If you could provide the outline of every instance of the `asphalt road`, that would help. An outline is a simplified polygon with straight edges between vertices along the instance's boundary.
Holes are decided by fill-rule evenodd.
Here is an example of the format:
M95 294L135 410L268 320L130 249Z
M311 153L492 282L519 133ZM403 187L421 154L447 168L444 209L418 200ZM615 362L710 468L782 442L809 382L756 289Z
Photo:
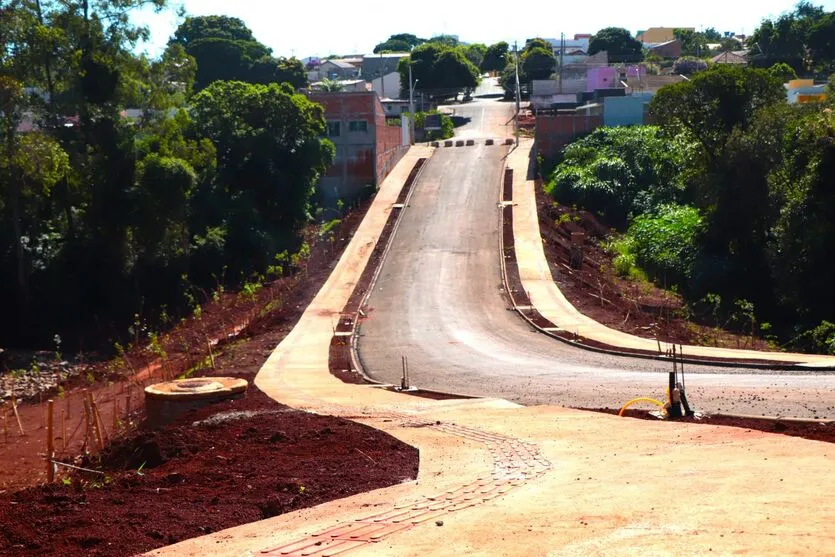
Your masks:
M507 147L486 145L477 141L474 147L438 148L419 178L369 302L368 317L360 328L359 353L367 373L377 380L400 384L402 355L408 357L412 385L471 395L496 396L525 404L551 404L575 407L618 407L631 398L645 396L663 399L669 363L604 355L575 348L533 331L511 310L503 296L498 247L500 179ZM697 410L802 417L835 418L835 376L826 373L806 374L689 366L685 368L688 397ZM480 138L510 135L504 125L512 115L513 104L477 97L476 102L454 106L455 114L465 124L456 131L458 136Z

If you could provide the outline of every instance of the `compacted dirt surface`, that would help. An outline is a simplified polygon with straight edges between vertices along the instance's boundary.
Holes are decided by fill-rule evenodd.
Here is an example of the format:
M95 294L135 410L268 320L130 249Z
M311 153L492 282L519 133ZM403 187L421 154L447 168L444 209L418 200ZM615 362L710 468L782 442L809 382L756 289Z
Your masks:
M38 404L21 404L18 408L28 429L25 438L10 430L7 442L0 437L0 466L4 470L0 492L0 555L131 555L207 533L415 478L418 468L418 451L383 433L350 421L293 410L273 402L251 383L270 352L288 333L328 275L365 213L366 204L348 215L333 240L318 240L305 266L290 277L273 282L247 300L229 293L205 305L199 319L189 319L164 336L165 359L155 362L147 347L137 347L118 363L101 364L102 372L126 365L136 373L110 377L116 382L94 381L86 385L98 400L106 433L112 434L111 398L120 402L125 392L133 392L133 411L126 416L124 402L118 409L120 430L100 454L77 457L81 436L68 421L67 436L73 438L63 452L59 439L57 459L101 472L96 474L60 468L56 484L33 486L46 476L42 456L45 434L39 422L44 409ZM246 378L251 384L246 396L193 411L157 431L142 430L141 385L186 373L192 377L221 375ZM66 395L56 399L56 410L65 408L69 399L73 417L78 417L81 392L69 388ZM197 349L213 336L210 358L208 348Z
M418 451L377 430L341 419L292 410L274 402L252 386L245 398L216 404L188 414L158 431L137 431L116 441L86 465L104 471L105 475L78 473L57 484L32 487L0 498L0 515L3 523L0 545L1 555L81 555L120 556L131 555L229 527L266 518L414 478L418 468ZM253 374L240 375L250 380Z

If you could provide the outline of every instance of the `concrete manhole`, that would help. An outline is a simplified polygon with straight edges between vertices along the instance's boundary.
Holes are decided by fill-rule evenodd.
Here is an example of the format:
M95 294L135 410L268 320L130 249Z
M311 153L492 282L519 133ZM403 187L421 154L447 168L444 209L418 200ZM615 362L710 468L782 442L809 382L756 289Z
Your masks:
M188 410L199 408L215 402L243 396L248 386L248 382L243 379L227 377L183 379L154 384L145 388L145 400L147 424L150 427L158 427L169 423Z

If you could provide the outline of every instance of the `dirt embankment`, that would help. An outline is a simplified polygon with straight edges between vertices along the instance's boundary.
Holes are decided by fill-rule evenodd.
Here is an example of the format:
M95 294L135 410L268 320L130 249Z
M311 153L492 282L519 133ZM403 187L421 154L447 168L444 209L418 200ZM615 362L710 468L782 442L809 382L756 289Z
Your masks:
M682 297L672 292L656 287L651 283L617 276L612 263L612 255L602 247L602 242L614 232L599 222L593 214L558 204L543 191L541 179L535 184L540 229L546 256L554 280L568 300L583 314L609 327L634 335L670 343L764 350L776 349L762 339L717 328L696 320L688 311ZM586 238L583 249L583 264L578 270L570 267L571 233L584 233Z
M34 403L19 407L29 430L24 438L11 432L0 453L0 467L5 471L0 499L3 528L0 532L0 555L79 555L120 556L138 553L217 530L265 518L414 478L418 469L418 452L392 437L354 422L296 411L277 404L251 385L246 398L227 401L188 413L164 428L151 432L135 427L144 419L140 409L125 415L124 392L132 392L134 409L140 404L141 384L188 371L192 377L222 375L252 379L275 346L286 336L329 274L368 208L369 203L347 215L334 239L317 241L306 264L294 276L274 281L249 298L227 293L204 305L200 317L187 320L163 337L164 360L155 359L146 347L133 350L117 365L131 364L131 371L145 370L130 381L117 380L130 372L112 369L115 363L101 364L117 382L85 381L85 386L97 396L106 431L112 435L112 407L118 414L119 432L101 454L78 461L72 458L79 434L58 459L98 470L98 474L62 470L58 483L13 490L42 480L45 468L41 455L46 435L39 423L44 408ZM66 395L55 401L58 410L82 395L68 386ZM81 411L71 406L74 418Z

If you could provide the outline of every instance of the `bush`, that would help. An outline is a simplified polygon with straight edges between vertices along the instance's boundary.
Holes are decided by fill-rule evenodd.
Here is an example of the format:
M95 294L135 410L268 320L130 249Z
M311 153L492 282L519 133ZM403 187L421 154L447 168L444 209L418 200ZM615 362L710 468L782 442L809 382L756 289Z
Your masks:
M684 283L690 275L698 251L697 238L702 228L703 220L697 209L689 206L666 205L659 208L656 213L636 216L626 235L632 241L631 250L635 255L635 262L655 280L663 277L668 284Z
M662 137L659 128L652 126L634 126L634 127L600 128L588 136L572 143L565 148L562 162L554 169L545 191L564 204L575 204L593 212L602 212L610 225L623 229L631 216L654 210L660 205L679 202L683 190L681 168L693 149L693 144L682 136L671 138Z

